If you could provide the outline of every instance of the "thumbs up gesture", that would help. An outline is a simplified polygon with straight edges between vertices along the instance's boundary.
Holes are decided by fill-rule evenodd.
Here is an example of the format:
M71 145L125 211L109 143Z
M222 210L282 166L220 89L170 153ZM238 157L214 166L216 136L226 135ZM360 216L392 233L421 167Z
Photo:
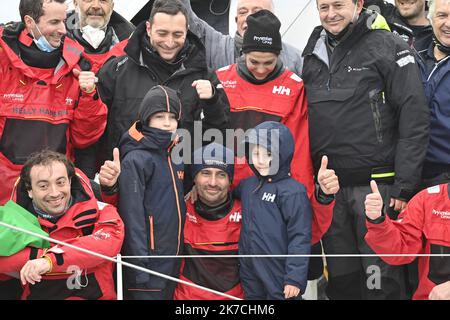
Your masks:
M383 204L383 200L378 188L377 184L373 179L370 183L371 188L372 192L366 196L365 204L365 208L366 216L372 220L374 220L380 217L382 213Z
M120 166L120 157L119 150L118 148L114 148L113 153L113 161L107 160L101 167L99 175L99 179L100 185L108 187L112 187L116 184L121 171Z
M328 160L327 156L322 156L321 166L318 173L317 179L321 189L326 195L334 194L338 192L339 190L339 183L337 175L336 176L335 171L327 168L328 164Z
M98 80L95 76L94 72L88 71L81 71L77 69L73 69L73 71L72 71L74 75L78 80L79 84L81 90L89 94L93 92L95 90L96 86L95 84Z

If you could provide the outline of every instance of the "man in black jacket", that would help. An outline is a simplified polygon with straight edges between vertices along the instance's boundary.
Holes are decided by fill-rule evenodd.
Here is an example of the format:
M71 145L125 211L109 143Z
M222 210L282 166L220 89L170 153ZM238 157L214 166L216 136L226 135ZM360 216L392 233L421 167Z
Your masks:
M364 209L365 194L370 192L370 179L376 180L393 217L404 208L418 187L428 142L429 113L414 57L406 43L388 31L386 22L380 15L362 12L363 0L316 0L322 25L314 30L304 51L304 78L309 109L311 152L316 171L320 166L320 158L326 154L330 160L329 167L334 170L339 178L341 189L336 195L332 225L323 238L324 251L328 254L374 254L363 239L366 232ZM388 266L376 257L362 258L328 258L329 282L327 293L331 299L396 299L405 298L404 272L401 268Z
M393 4L383 0L364 0L364 7L378 12L384 16L387 21L392 32L398 35L408 43L412 49L413 47L419 52L426 50L432 41L433 32L429 20L427 19L426 4L426 0L395 0L395 7Z
M204 47L199 39L188 30L186 9L179 0L156 0L154 4L149 20L140 24L130 39L125 49L126 55L109 60L99 72L99 92L102 99L109 109L107 128L103 137L99 154L103 157L100 162L112 158L112 151L118 144L120 138L136 120L141 101L150 88L159 84L167 86L179 92L182 105L182 112L180 127L189 131L191 139L202 139L202 137L194 137L194 121L202 121L203 131L211 128L223 130L228 127L229 108L226 96L222 89L216 87L219 83L215 76L207 71ZM202 101L202 97L211 96L207 92L211 92L215 103ZM221 106L213 109L207 105Z

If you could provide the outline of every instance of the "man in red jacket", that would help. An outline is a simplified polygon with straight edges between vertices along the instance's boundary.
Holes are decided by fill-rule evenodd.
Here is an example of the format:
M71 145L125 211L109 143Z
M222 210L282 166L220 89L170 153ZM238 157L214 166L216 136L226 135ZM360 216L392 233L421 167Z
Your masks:
M237 255L241 224L241 201L233 198L230 189L234 172L234 156L232 151L216 143L212 143L194 152L194 162L192 170L192 175L198 195L197 200L192 204L190 200L186 201L187 210L184 231L184 244L183 255ZM240 298L244 297L239 277L239 263L238 258L194 258L183 260L180 275L180 279ZM174 296L174 300L221 300L226 298L215 294L183 284L178 284Z
M371 182L372 193L366 196L365 209L367 219L366 223L368 231L365 238L370 247L378 254L450 254L450 191L449 184L443 184L431 187L418 193L415 197L411 199L406 208L400 215L398 220L391 220L383 211L383 200L375 180ZM412 299L450 300L450 258L442 256L424 256L418 258L419 264L419 285ZM383 261L392 265L399 265L411 263L416 257L412 256L382 256Z
M116 256L120 251L124 236L124 226L115 207L96 201L88 179L63 155L56 152L46 150L32 155L25 164L14 192L15 201L30 212L37 216L42 229L55 239L111 257ZM22 299L116 299L113 277L113 263L65 246L52 244L51 249L40 249L28 247L9 257L0 257L0 272L19 275L23 286Z
M2 179L2 186L0 190L0 206L10 199L12 190L23 164L31 153L47 148L65 154L73 160L73 148L85 148L99 139L106 127L107 108L98 97L95 86L95 76L93 72L79 70L89 70L90 64L81 57L83 48L73 40L65 37L66 31L64 23L67 7L64 0L21 0L19 8L22 21L8 24L0 29L0 77L2 81L0 85L0 175ZM0 297L4 294L5 283L0 283ZM0 274L0 281L5 278Z
M241 143L244 131L255 127L265 121L276 121L288 126L295 140L295 149L291 169L291 176L306 187L314 211L313 222L313 243L317 243L328 228L331 223L334 203L334 195L339 189L339 183L334 171L325 169L328 159L324 159L324 175L317 177L317 186L314 182L314 173L310 153L308 118L308 110L303 82L301 78L284 66L279 56L282 49L281 35L279 31L281 24L274 14L267 10L261 10L247 17L247 27L242 48L244 54L236 63L216 71L218 77L230 103L231 121L232 129L236 129L237 147ZM254 174L246 162L244 152L237 148L233 186L237 186L241 180Z
M22 22L11 23L0 29L0 77L2 81L0 87L0 174L2 178L2 188L0 188L0 205L5 203L11 196L11 191L24 162L31 153L47 148L65 154L73 160L73 148L84 148L96 142L102 134L106 125L107 108L98 97L95 84L95 76L93 72L79 70L89 70L89 63L81 57L84 48L66 36L65 21L67 7L63 0L20 0L20 11Z

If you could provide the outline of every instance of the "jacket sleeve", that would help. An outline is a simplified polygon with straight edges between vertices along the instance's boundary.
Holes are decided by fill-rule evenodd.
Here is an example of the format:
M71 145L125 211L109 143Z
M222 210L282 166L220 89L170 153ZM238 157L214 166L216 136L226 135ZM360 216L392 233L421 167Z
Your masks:
M75 148L85 148L99 140L103 133L106 127L107 115L107 108L98 95L97 90L93 90L95 91L89 94L82 92L79 98L77 107L75 108L73 120L70 126L70 139Z
M101 99L110 111L114 98L114 94L116 83L116 73L115 71L117 67L118 59L120 58L111 58L101 68L98 73L98 78L99 80L97 86L97 90L99 95ZM121 57L121 59L128 59L125 57Z
M234 40L231 36L223 34L212 27L206 22L199 18L192 9L190 2L190 0L181 0L188 11L189 19L189 30L195 34L196 36L200 38L204 45L206 50L206 61L208 68L215 70L222 67L234 63Z
M366 225L368 230L365 239L369 246L378 254L418 254L422 249L422 239L425 209L424 207L426 191L414 197L408 204L405 210L400 214L405 218L394 221L389 218L385 213L385 220L378 224L373 223L366 219ZM409 264L417 257L396 256L398 257L380 257L388 264L396 265Z
M80 237L67 241L67 243L110 257L114 257L120 252L124 238L124 225L115 207L104 204L105 205L101 210L97 221L94 226L92 234ZM103 259L65 246L58 245L49 249L47 255L52 259L53 265L52 273L66 272L69 266L75 265L82 269L88 269L93 268L107 261Z
M230 127L230 108L228 99L226 94L222 86L215 73L208 73L208 79L211 83L213 88L214 94L212 98L208 100L200 100L200 105L203 111L204 118L203 121L203 128L205 132L208 129L216 129L220 130L224 135L226 129Z
M300 92L295 102L295 106L292 113L286 117L285 125L290 129L295 141L295 148L294 155L291 166L292 177L305 186L313 209L312 228L312 244L318 243L331 224L333 215L334 201L329 204L320 204L315 195L314 171L310 154L309 131L307 103L303 84L300 88Z
M279 206L287 228L288 247L287 254L310 254L311 246L311 222L312 212L309 200L306 192L300 192L282 197ZM307 282L308 268L309 258L302 258L295 257L286 259L284 285L293 285L301 289L301 294L305 293Z
M31 247L27 247L22 250L11 256L5 257L0 257L0 273L8 274L9 273L18 273L26 263L30 260L31 251ZM42 249L37 249L41 257L42 255Z
M149 158L149 153L142 153L137 151L127 154L121 163L121 175L119 181L119 210L126 226L127 240L124 246L124 252L126 255L141 256L147 256L149 252L147 221L146 221L148 214L145 210L144 204L147 181L151 179L153 167L153 161ZM144 162L144 156L148 157Z
M407 44L399 38L390 37L390 42L382 46L383 50L376 49L382 75L385 81L386 100L393 107L397 121L397 133L398 139L395 157L395 180L391 196L396 199L409 200L417 189L421 180L422 167L426 154L428 143L430 117L423 86L415 59Z
M299 76L301 76L303 67L303 59L301 51L294 47L288 44L283 42L282 47L283 45L283 49L280 55L281 58L284 64L287 68L295 73Z

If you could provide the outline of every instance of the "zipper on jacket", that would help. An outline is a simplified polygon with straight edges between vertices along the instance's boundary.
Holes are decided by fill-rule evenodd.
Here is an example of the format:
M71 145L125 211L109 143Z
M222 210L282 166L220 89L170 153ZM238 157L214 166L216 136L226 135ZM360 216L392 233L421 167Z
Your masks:
M179 253L181 242L181 232L182 220L180 204L179 198L177 190L175 176L173 170L173 166L172 168L170 153L169 153L167 157L169 167L171 174L173 185L173 190L175 194L179 221L178 224L178 240L177 251L176 255L180 254Z
M375 92L370 92L369 95L371 108L375 127L376 135L376 136L378 143L382 143L383 141L382 131L381 116L378 100L380 94L384 96L383 92L379 93Z
M442 63L450 58L450 56L448 56L436 63L433 69L430 73L427 79L427 83L431 78L432 76L435 72L440 66Z
M155 250L155 246L154 229L154 218L153 216L149 216L149 220L150 226L149 224L150 230L150 246L151 250Z

